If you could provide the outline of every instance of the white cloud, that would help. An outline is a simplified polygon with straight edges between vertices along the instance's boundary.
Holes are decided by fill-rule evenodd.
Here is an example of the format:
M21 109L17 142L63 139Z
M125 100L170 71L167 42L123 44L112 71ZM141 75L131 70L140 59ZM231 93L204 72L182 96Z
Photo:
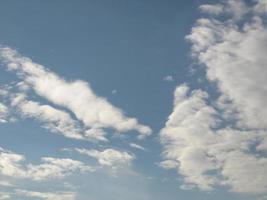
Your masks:
M0 180L0 186L3 187L14 187L14 185L9 182L4 180Z
M174 80L173 76L169 75L165 77L164 76L163 80L169 82L173 82Z
M180 174L184 176L184 187L189 188L196 186L203 190L211 190L217 185L230 187L232 191L243 193L263 193L267 192L267 185L266 181L267 177L266 171L267 167L267 158L252 149L266 137L266 131L253 130L249 131L235 129L230 127L220 128L223 123L220 123L218 111L207 103L209 98L207 93L200 90L195 90L189 93L189 88L184 85L177 87L175 93L174 106L173 111L160 134L162 142L164 146L164 157L168 160L160 164L161 167L169 169L176 167Z
M140 145L133 143L128 144L133 148L139 149L142 150L147 150L145 148Z
M172 160L166 160L161 162L160 162L159 166L164 169L176 169L179 165L180 164L176 161Z
M120 168L131 165L132 160L135 158L134 155L128 153L124 151L120 151L112 149L106 149L102 151L100 151L93 149L92 150L82 149L76 148L75 150L81 154L83 154L93 158L97 159L100 165L103 166L110 167L114 169Z
M5 95L6 97L7 91L5 89L0 88L0 123L4 123L8 121L8 107L5 105L4 100Z
M40 65L35 63L28 58L20 56L16 51L6 47L0 49L0 55L2 62L6 65L8 70L17 72L17 76L33 89L38 95L45 98L53 103L66 108L73 112L79 120L81 120L88 129L95 129L112 128L119 132L124 132L134 130L138 131L140 134L139 138L143 138L151 134L151 129L147 126L138 123L137 119L126 117L122 111L111 104L105 99L96 95L92 90L88 83L80 80L72 82L67 81Z
M267 43L267 29L266 25L259 15L251 10L252 17L244 20L248 21L239 27L234 21L216 21L213 19L200 19L195 27L193 27L192 32L187 38L191 41L193 53L201 63L205 64L207 72L208 79L217 83L218 88L222 95L231 105L236 111L236 116L239 120L238 124L241 128L256 129L267 129L267 110L266 106L267 96L267 91L266 82L267 72L266 68L267 60L265 53L267 50L266 41ZM259 3L254 6L257 7Z
M262 13L266 13L267 11L267 1L265 0L258 0L258 2L256 6L254 8L255 12Z
M90 140L95 141L99 141L106 142L109 140L104 136L106 136L106 132L102 131L104 130L102 129L93 128L88 130L85 133L85 137L89 139Z
M48 157L43 157L42 160L43 163L39 165L35 165L29 164L27 167L27 176L33 179L34 180L40 181L48 179L63 178L66 176L70 175L74 172L92 172L94 169L92 167L88 166L81 162L76 160L68 159L63 159Z
M76 193L72 192L40 192L24 190L17 189L16 191L16 195L21 196L29 197L34 198L42 199L47 200L75 200L76 198Z
M11 197L10 193L4 192L0 192L0 200L6 200L11 199Z
M7 117L8 109L5 105L0 102L0 123L4 123L7 122Z
M200 90L194 90L190 92L188 87L184 85L177 87L175 94L173 111L161 132L161 140L164 146L164 155L167 160L178 162L177 168L184 177L185 185L196 186L203 190L210 190L217 186L228 186L232 191L242 193L267 193L267 172L266 142L267 134L267 112L266 108L267 96L266 80L267 76L267 59L266 55L267 49L267 30L266 21L261 17L263 10L259 11L259 7L264 1L255 1L254 7L249 7L242 1L235 1L229 0L220 5L227 13L226 18L215 19L214 17L199 19L187 38L192 44L192 54L202 64L206 65L207 78L210 82L215 83L220 94L218 100L211 99L207 93ZM214 7L203 6L206 10Z
M208 4L204 4L206 5L201 5L199 8L201 11L206 13L211 14L218 15L223 13L223 7L224 9L223 5L219 4L212 5Z
M10 104L18 110L16 111L22 115L22 116L27 117L33 118L38 120L44 124L43 127L44 127L52 132L62 133L65 137L77 139L85 139L82 134L82 130L78 125L77 121L73 120L70 115L66 112L62 110L57 109L49 105L41 105L40 103L33 101L27 100L25 94L18 94L12 98L12 103Z
M42 163L38 165L34 165L29 163L27 164L24 156L19 154L14 153L0 148L0 174L5 176L9 176L15 178L24 178L31 179L37 181L42 181L50 179L54 179L63 178L77 171L82 172L93 171L93 168L84 164L82 162L70 159L64 159L48 157L42 157Z
M117 94L117 90L115 89L110 92L114 95Z
M235 21L240 19L249 12L250 12L251 9L245 4L243 0L228 0L226 1L221 1L221 3L217 4L204 4L199 7L200 10L205 13L213 15L220 15L224 14L231 15L231 20L233 20Z

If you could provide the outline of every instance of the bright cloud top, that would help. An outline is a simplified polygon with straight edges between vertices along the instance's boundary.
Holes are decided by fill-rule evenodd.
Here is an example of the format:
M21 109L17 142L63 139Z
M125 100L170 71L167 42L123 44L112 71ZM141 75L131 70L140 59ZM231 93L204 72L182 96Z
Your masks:
M31 59L21 56L14 50L7 47L2 47L0 50L0 55L2 62L6 65L8 70L15 71L17 75L23 82L27 86L31 87L38 95L45 98L54 104L65 107L75 114L76 118L82 121L87 131L87 135L103 141L106 140L104 137L103 129L108 128L112 128L119 132L125 132L134 130L140 133L139 138L143 138L151 134L151 129L147 126L138 123L137 119L126 117L122 110L113 106L105 99L96 95L89 86L89 84L83 81L79 80L73 82L69 82L61 78L41 65L34 63ZM41 121L45 118L48 113L47 111L56 113L57 116L62 115L54 120L64 124L65 123L71 123L67 125L73 128L70 118L61 112L61 113L50 107L43 107L39 110L40 106L37 104L27 102L29 103L20 105L23 112L23 107L30 106L39 107L38 110L43 113L41 114ZM34 115L37 113L27 113L27 115ZM70 136L73 137L78 137L77 134ZM66 134L70 135L67 130Z
M188 188L196 186L203 190L210 190L217 186L227 186L233 191L243 193L267 193L267 187L267 156L267 112L266 108L267 96L266 80L267 76L267 60L266 56L267 48L267 30L265 17L267 9L262 5L266 5L266 1L255 1L255 5L249 7L242 1L233 1L229 0L221 4L211 5L202 5L199 9L212 15L208 18L202 18L198 20L191 33L187 38L192 44L192 54L200 63L204 65L207 72L207 79L211 82L215 82L220 95L217 100L211 99L208 94L202 90L196 90L190 91L189 87L185 85L178 86L175 91L174 106L173 111L161 132L161 141L164 146L164 153L166 160L160 165L164 168L177 168L180 174L184 175L184 181ZM223 14L227 13L228 18L223 21L215 17Z

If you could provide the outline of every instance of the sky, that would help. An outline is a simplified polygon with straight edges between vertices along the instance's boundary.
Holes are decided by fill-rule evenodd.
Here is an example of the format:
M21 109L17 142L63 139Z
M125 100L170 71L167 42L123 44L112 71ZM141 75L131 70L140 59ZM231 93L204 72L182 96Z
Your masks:
M0 1L0 199L41 200L163 200L267 200L267 89L266 85L267 73L267 0L225 0L221 1L195 0L145 0L121 0L107 1L85 0L53 1L23 0Z

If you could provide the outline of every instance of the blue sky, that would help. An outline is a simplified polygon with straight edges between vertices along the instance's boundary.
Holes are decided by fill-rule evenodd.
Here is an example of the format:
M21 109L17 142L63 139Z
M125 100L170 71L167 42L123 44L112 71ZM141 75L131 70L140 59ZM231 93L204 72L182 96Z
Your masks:
M0 2L0 134L0 199L95 200L105 199L116 200L159 200L163 199L172 200L238 200L264 200L266 196L267 138L266 91L267 61L265 57L267 36L266 18L267 4L266 0L248 1L215 1L194 0L168 1L124 1L120 0L110 1L20 1L13 0Z

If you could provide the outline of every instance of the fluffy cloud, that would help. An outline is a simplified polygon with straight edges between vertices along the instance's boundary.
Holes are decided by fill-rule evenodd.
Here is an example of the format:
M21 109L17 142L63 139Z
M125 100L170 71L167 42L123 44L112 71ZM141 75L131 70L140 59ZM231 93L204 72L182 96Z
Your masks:
M266 155L267 139L267 112L266 108L267 96L266 80L267 76L267 30L265 17L266 11L265 7L266 1L258 0L251 6L247 6L243 0L235 1L229 0L217 5L205 5L200 7L201 10L210 14L215 14L215 17L205 18L199 19L187 38L192 44L192 54L205 68L208 80L216 85L220 96L217 100L211 99L207 93L201 90L196 90L189 92L189 88L183 85L176 88L173 111L161 132L161 140L164 145L164 154L166 159L178 163L177 168L184 177L185 182L189 187L196 186L204 190L210 190L217 185L230 187L232 191L243 193L267 193L267 187L267 159ZM215 18L222 13L221 10L228 14L222 18ZM172 165L162 165L166 168L172 168Z
M263 19L258 15L251 11L254 16L251 19L239 26L234 21L220 21L213 19L202 19L198 20L197 25L192 29L192 33L187 38L193 43L193 53L198 59L202 63L206 66L207 74L208 79L217 83L218 87L224 98L231 102L235 109L239 121L240 127L253 128L267 128L267 107L266 109L267 93L266 82L267 72L266 68L267 62L267 58L265 54L267 50L266 41L267 43L267 29Z
M169 117L165 127L161 131L161 141L164 145L164 155L167 160L161 163L160 166L166 169L177 168L184 177L187 188L192 188L194 185L203 190L210 190L217 185L230 187L232 191L243 193L263 193L267 192L267 185L266 181L267 177L266 171L267 167L267 157L261 156L260 152L255 152L254 148L266 137L266 132L257 130L240 130L229 127L221 128L223 124L219 118L219 114L217 110L207 103L209 99L207 93L200 90L196 90L189 92L189 88L185 85L177 87L175 93L174 108L172 113Z
M28 85L39 95L45 98L53 103L66 108L73 112L77 118L83 122L87 129L97 130L108 128L112 128L119 132L124 132L134 130L138 131L140 133L139 137L143 138L151 134L151 129L148 127L138 123L137 119L126 117L122 110L113 106L105 99L96 95L92 90L88 83L79 80L73 82L69 82L58 76L41 65L35 63L28 58L20 56L16 51L6 47L2 47L0 50L0 55L2 62L6 65L8 70L16 72L18 77L24 81ZM103 140L103 135L99 137L99 130L98 134L92 133L90 135L94 135Z
M107 149L103 151L99 151L94 149L91 150L83 149L76 148L75 150L81 154L83 154L93 158L97 159L99 164L102 166L110 167L113 169L121 168L122 167L129 166L134 158L136 158L134 156L128 153L123 151L123 152L117 150L111 149Z
M26 178L31 179L37 181L41 181L49 179L53 179L62 178L69 175L74 172L80 171L81 172L93 171L93 168L84 164L82 162L70 159L63 159L48 157L42 157L42 163L38 165L29 164L25 164L25 156L11 152L0 148L0 174L6 176L17 178Z
M206 5L202 5L198 8L203 12L211 14L218 15L222 13L224 8L223 5L219 4L212 5L208 4L204 4Z

